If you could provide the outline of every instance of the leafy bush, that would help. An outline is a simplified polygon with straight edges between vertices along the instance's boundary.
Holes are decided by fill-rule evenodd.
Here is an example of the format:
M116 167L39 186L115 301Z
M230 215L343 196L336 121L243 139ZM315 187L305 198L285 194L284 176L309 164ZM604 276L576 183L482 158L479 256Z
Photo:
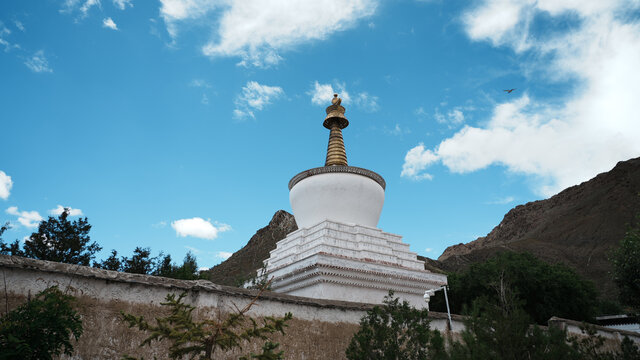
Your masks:
M501 279L507 282L513 290L515 297L520 303L525 312L538 324L545 325L550 317L554 316L582 321L592 320L596 313L598 304L597 293L593 284L589 281L582 278L572 269L562 264L549 264L527 253L503 252L481 263L472 264L469 268L461 272L448 274L450 308L453 313L461 313L465 306L470 308L475 300L484 297L494 304L499 303L498 295L494 288ZM438 293L431 300L431 309L435 311L446 311L442 293Z
M346 351L347 358L351 360L404 359L409 360L416 359L448 359L444 348L444 340L437 330L431 330L429 326L428 313L426 309L418 310L410 306L406 301L400 302L398 298L393 297L394 292L390 291L384 299L382 306L376 306L368 312L361 320L360 324L361 328L353 337Z
M72 308L74 297L64 294L56 287L50 287L37 294L36 297L0 318L0 359L51 359L61 354L72 355L73 347L71 343L71 337L78 339L83 331L80 315Z
M151 345L153 341L168 341L170 344L168 357L172 359L179 359L185 356L192 359L212 359L218 350L223 351L234 349L241 349L244 343L253 339L267 340L262 349L262 354L251 354L240 359L247 359L251 358L267 360L283 359L283 352L274 352L279 344L269 341L267 335L277 332L285 335L286 322L292 318L292 314L288 313L282 318L266 317L260 323L246 314L255 304L262 292L261 290L258 295L245 307L234 312L221 319L207 319L200 321L194 321L192 314L195 307L182 302L187 293L178 295L168 294L165 301L162 305L170 308L170 314L165 317L156 318L155 325L148 323L143 317L122 313L123 320L130 326L151 334L139 346ZM124 359L136 359L126 355Z

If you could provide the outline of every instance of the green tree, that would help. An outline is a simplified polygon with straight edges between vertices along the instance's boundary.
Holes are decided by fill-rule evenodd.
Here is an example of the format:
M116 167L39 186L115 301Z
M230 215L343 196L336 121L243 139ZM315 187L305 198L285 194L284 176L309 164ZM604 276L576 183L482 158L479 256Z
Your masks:
M196 259L194 255L190 252L188 252L183 260L183 264L175 267L172 273L169 277L186 280L194 280L200 278L198 271L198 267Z
M427 309L419 310L411 307L407 301L400 302L399 298L394 298L392 290L384 299L382 306L376 306L367 312L360 322L360 329L353 337L346 351L347 358L351 360L416 359L431 359L435 360L448 358L444 348L444 340L438 331L430 329Z
M536 325L531 325L532 319L521 307L522 302L517 297L502 275L499 282L492 284L496 293L498 304L485 297L474 300L472 313L465 319L465 329L461 334L461 341L452 343L449 350L451 360L479 360L483 359L504 360L526 359L537 360L640 360L640 353L632 341L627 338L623 339L620 350L610 351L604 346L604 338L596 334L593 326L583 325L583 336L568 336L565 329L553 326L544 329Z
M82 323L80 315L73 308L74 297L64 294L56 287L50 287L37 294L36 297L0 318L0 359L32 359L36 360L51 359L61 354L72 355L73 347L70 341L71 337L78 339L82 333Z
M464 306L471 308L473 301L481 297L485 297L494 304L500 303L493 285L500 281L501 277L513 288L515 298L520 301L524 310L538 324L545 325L551 316L555 316L582 321L589 321L594 317L598 303L596 290L592 283L582 278L572 269L562 264L551 265L527 253L503 252L481 263L472 264L469 268L458 273L452 273L448 275L449 290L449 298L452 312L460 314ZM446 311L443 294L439 293L432 298L431 309L435 311Z
M620 294L619 298L622 303L631 307L636 311L640 311L640 226L635 226L628 229L618 248L612 251L610 259L613 265L613 275L614 281L618 287ZM640 223L640 215L637 222Z
M196 308L188 304L182 303L186 293L178 295L168 294L165 301L162 305L170 308L170 314L165 317L156 318L155 325L148 322L142 317L122 313L123 320L130 326L151 334L139 346L152 346L153 341L168 341L170 345L168 357L172 359L179 359L185 356L191 359L212 359L218 351L226 351L234 349L242 349L244 343L254 339L268 340L267 335L278 332L283 334L288 321L292 318L291 312L280 318L265 317L261 323L246 314L255 304L262 293L262 289L254 299L246 306L220 319L208 319L197 321L193 319L192 312ZM268 360L282 359L282 352L273 352L279 344L268 341L264 345L262 354L252 354L243 359L254 358ZM124 359L136 359L125 355Z
M110 256L106 259L100 262L94 262L94 267L110 270L117 271L166 277L187 280L193 280L202 278L199 273L196 257L190 252L186 254L182 264L178 265L172 262L171 254L164 255L162 252L156 257L152 257L150 248L145 248L137 247L130 258L124 256L119 258L116 250L112 250Z
M166 255L160 254L154 270L153 275L166 277L185 280L193 280L201 278L199 277L197 261L194 255L189 251L185 256L182 265L178 266L177 264L173 263L169 254Z
M96 242L90 243L90 239L89 232L91 227L86 218L80 218L72 222L68 220L69 210L67 207L57 218L51 217L39 223L38 231L32 234L24 244L24 256L32 258L88 266L95 255L101 248Z
M492 300L485 296L473 300L471 313L464 320L465 328L461 334L461 341L453 343L450 349L451 360L479 360L483 359L504 360L526 359L535 360L578 360L576 351L567 343L567 338L565 330L552 327L545 331L536 325L531 325L532 319L521 307L522 301L517 299L511 288L507 283L504 275L499 278L498 282L491 284L496 295Z
M158 257L159 259L154 270L153 275L165 277L172 277L175 270L176 266L172 261L170 254L164 256L161 252Z
M0 254L15 256L24 256L24 252L21 250L19 241L16 240L8 245L3 242L2 236L4 232L11 228L10 223L6 222L3 226L0 226Z
M113 249L110 256L106 259L101 262L94 262L94 267L95 267L108 270L117 271L122 271L122 262L118 256L117 250Z
M123 272L139 274L151 274L154 268L156 258L151 256L151 252L150 248L146 248L136 247L133 254L131 258L123 257L121 262L122 264L122 270Z

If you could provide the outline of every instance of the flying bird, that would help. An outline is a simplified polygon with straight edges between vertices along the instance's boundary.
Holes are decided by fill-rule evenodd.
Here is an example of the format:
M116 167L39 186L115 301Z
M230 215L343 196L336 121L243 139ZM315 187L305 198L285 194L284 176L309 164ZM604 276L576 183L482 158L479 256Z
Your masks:
M516 90L514 87L513 89L504 90L502 91L506 92L510 94L512 91Z

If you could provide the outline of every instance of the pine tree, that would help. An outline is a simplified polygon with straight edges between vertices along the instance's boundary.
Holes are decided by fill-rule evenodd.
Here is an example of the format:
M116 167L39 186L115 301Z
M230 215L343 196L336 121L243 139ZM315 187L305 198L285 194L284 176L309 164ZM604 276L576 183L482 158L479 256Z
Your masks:
M65 208L58 218L50 217L39 224L38 231L31 235L24 245L24 256L32 258L88 266L95 255L101 248L96 242L90 243L91 240L89 234L91 226L88 222L87 218L80 218L72 222L68 220L69 213L69 209Z

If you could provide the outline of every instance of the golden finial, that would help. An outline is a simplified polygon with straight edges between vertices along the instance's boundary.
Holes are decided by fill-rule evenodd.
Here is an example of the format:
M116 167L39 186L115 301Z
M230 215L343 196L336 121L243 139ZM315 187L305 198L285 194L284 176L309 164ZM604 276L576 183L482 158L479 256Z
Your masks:
M346 110L341 104L341 100L338 96L338 94L334 94L334 98L332 100L332 105L326 108L327 116L324 121L323 126L328 129L330 129L330 134L325 165L326 166L348 166L345 148L341 130L345 128L350 124L344 114Z
M334 98L331 101L332 105L334 105L339 106L341 103L341 98L338 98L338 94L334 94Z

